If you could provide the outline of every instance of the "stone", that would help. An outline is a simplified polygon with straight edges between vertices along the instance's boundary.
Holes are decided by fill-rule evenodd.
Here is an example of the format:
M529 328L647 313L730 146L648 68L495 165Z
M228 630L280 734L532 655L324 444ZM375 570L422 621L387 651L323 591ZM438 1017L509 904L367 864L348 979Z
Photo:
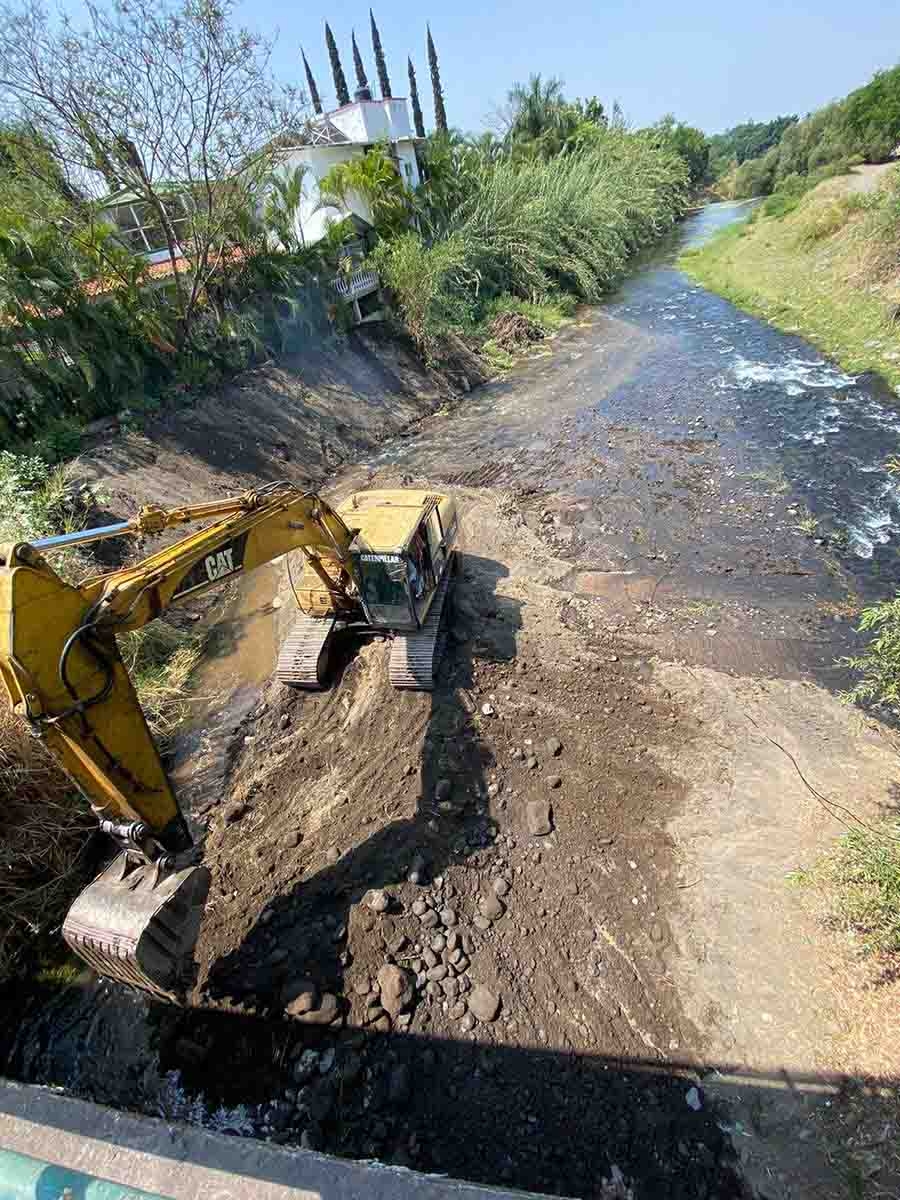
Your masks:
M481 707L481 711L484 716L492 716L496 713L493 705L486 701Z
M505 910L505 906L497 895L493 894L480 897L479 904L479 908L482 915L492 921L497 920L502 917Z
M426 929L434 929L441 923L441 919L434 910L428 910L421 919L422 926Z
M420 897L415 900L411 906L411 910L414 915L420 918L424 916L429 911L429 907L425 900Z
M449 928L457 924L457 913L451 908L448 907L441 910L439 919L441 924L446 928Z
M388 1100L395 1105L401 1105L407 1103L412 1093L412 1080L409 1068L406 1063L400 1063L395 1066L390 1075L388 1085Z
M439 961L437 953L430 948L427 948L423 953L422 957L427 969L431 969L437 965Z
M390 906L390 898L384 890L380 889L373 889L366 893L364 903L374 912L380 914L386 912Z
M224 812L225 820L228 824L232 824L238 821L245 815L248 810L248 806L243 802L239 801L234 801L227 806Z
M510 890L510 884L504 877L498 877L494 879L492 886L495 895L499 897L503 897L507 895Z
M531 770L538 768L538 761L535 756L531 755L526 760L526 767Z
M424 885L427 879L427 866L424 858L420 855L415 855L412 861L408 873L407 878L410 883L420 886Z
M327 851L326 858L329 864L334 865L340 860L341 854L339 849L335 846L331 846Z
M437 934L432 939L430 943L430 947L433 952L439 954L444 951L447 945L447 941L443 935Z
M178 1061L189 1066L199 1066L208 1055L208 1047L186 1036L182 1036L175 1041L175 1055Z
M557 775L552 775L547 777L547 784L550 789L557 789L561 787L562 783L562 778Z
M445 778L437 781L434 791L435 799L439 802L449 800L452 790L452 782Z
M439 982L447 977L448 971L447 965L440 963L430 968L426 973L428 981Z
M366 1025L376 1023L385 1015L385 1010L377 1002L368 1007L366 1011L364 1020Z
M685 1100L688 1106L692 1111L699 1112L702 1108L702 1101L700 1092L697 1087L691 1087L685 1094Z
M529 801L526 807L526 823L529 833L533 836L542 836L552 832L551 806L549 800L543 799Z
M282 844L287 848L295 848L301 843L303 835L299 830L291 830L286 834L282 840Z
M314 1025L328 1025L340 1015L340 1006L337 997L330 993L322 993L318 1007L298 1014L289 1014L300 1023Z
M299 1085L303 1085L315 1075L319 1068L319 1053L312 1049L306 1049L293 1066L293 1080Z
M320 1075L325 1075L329 1073L334 1065L336 1053L334 1047L330 1047L323 1051L320 1057L318 1068Z
M466 1002L463 1000L458 1000L450 1009L448 1015L452 1020L460 1020L466 1015L467 1009Z
M319 1002L319 989L313 980L302 977L294 977L284 984L281 991L281 999L287 1015L294 1016L311 1011L317 1007Z
M555 757L559 756L562 750L562 744L557 737L549 737L544 744L544 750L549 757Z
M352 989L355 995L363 996L367 995L372 989L372 980L367 976L362 976L354 982Z
M480 913L477 913L473 919L473 925L482 932L488 931L491 927L491 921Z
M496 1019L500 1008L500 999L484 985L478 985L472 991L468 999L468 1007L470 1012L480 1021L484 1023L491 1023Z
M372 1027L376 1032L383 1033L389 1033L391 1029L391 1018L386 1014L385 1014L373 1023Z
M412 1002L414 995L414 981L409 972L399 966L391 964L384 964L378 972L378 980L382 1005L391 1017L395 1017Z
M471 1012L466 1012L460 1022L460 1027L461 1031L467 1033L473 1031L475 1024L475 1019Z

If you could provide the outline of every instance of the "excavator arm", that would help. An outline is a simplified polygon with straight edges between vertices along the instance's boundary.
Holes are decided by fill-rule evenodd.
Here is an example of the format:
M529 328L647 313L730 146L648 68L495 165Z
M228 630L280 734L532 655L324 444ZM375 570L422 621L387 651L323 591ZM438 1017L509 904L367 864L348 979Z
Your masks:
M358 609L348 551L354 535L338 514L318 496L279 482L222 502L171 509L144 507L134 519L115 526L0 547L0 674L16 713L25 718L91 803L103 829L117 840L124 853L75 901L63 932L75 949L100 971L162 995L173 996L188 941L192 949L209 882L204 868L184 867L176 856L191 847L191 839L116 643L117 634L141 628L177 603L293 550L301 549L335 612L349 615ZM54 551L112 536L157 534L174 527L206 520L212 523L128 567L69 585L45 560Z

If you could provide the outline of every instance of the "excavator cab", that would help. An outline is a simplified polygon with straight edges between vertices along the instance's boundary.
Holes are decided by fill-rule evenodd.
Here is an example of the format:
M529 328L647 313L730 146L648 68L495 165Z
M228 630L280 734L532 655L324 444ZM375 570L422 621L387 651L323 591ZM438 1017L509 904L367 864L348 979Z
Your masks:
M355 495L338 510L346 523L357 530L351 549L362 604L369 624L395 632L421 631L444 581L457 539L458 523L454 501L448 496L405 490L397 492L373 491Z

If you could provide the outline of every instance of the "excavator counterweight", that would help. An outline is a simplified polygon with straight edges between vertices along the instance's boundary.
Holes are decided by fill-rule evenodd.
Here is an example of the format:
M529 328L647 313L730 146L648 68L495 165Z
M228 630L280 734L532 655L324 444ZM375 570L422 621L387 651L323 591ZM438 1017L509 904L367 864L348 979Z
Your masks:
M318 688L327 682L328 643L335 629L379 634L392 640L391 677L396 687L432 688L445 602L452 581L458 522L450 497L411 490L358 492L336 510L316 495L281 481L227 500L173 509L145 506L130 522L0 547L0 676L15 712L26 721L89 801L102 829L121 851L72 904L62 930L70 947L101 974L167 999L181 1000L191 983L194 950L211 877L203 867L118 649L117 635L145 626L172 605L293 551L301 552L305 566L296 594L302 613L278 660L277 677L291 686ZM70 585L53 570L46 558L60 548L122 535L143 536L202 521L212 522L132 565Z

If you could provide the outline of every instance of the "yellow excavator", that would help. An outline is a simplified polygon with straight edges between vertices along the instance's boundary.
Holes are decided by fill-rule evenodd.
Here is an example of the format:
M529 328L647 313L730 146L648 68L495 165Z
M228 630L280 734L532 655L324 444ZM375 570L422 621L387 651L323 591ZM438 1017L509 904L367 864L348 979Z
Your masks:
M68 944L99 973L171 1000L180 1001L188 984L210 875L198 862L188 824L180 810L117 645L116 635L143 627L171 606L293 551L301 551L305 565L295 593L301 613L278 658L277 677L290 687L319 688L326 683L329 646L338 631L391 637L390 678L396 688L431 690L442 645L442 623L455 569L458 517L452 497L418 490L372 490L354 494L337 508L287 482L274 482L231 499L173 509L145 506L128 522L0 547L0 674L15 712L25 719L89 801L103 829L122 851L72 904L62 930ZM132 565L70 585L53 570L46 558L59 550L121 535L144 536L203 520L213 522Z

